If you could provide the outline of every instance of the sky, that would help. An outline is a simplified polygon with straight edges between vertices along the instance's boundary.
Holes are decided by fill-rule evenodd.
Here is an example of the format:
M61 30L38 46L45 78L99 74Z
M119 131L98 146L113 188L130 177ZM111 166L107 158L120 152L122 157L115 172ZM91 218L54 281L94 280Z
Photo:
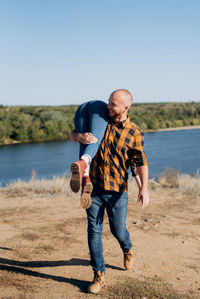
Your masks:
M80 104L88 100L97 99L107 101L111 92L119 88L126 88L131 92L136 103L145 102L178 101L200 101L200 0L70 0L0 0L0 105L59 105Z

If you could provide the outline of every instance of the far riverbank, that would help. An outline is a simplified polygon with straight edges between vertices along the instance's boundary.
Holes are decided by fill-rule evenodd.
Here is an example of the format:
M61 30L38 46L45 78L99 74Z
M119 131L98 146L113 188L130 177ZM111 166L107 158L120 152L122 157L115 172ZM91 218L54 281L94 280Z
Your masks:
M200 125L196 126L190 126L178 127L174 127L162 129L159 129L155 132L173 131L184 130L199 129L200 129Z
M183 130L200 129L200 125L196 126L188 126L176 127L172 127L163 129L153 130L142 130L147 133L161 132L176 131ZM59 140L43 140L32 142L27 141L26 143L24 140L24 142L8 139L6 139L4 143L0 143L0 146L9 145L17 144L30 143L37 143L48 142L59 141ZM70 139L66 139L67 142ZM64 141L65 140L61 140L60 141Z

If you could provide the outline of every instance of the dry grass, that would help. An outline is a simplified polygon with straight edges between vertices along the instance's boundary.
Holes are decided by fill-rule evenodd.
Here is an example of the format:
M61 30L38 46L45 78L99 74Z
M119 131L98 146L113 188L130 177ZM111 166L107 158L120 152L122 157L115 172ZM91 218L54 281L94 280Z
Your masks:
M0 188L0 191L8 196L16 197L19 196L26 196L29 194L35 194L40 197L47 197L57 195L65 197L69 195L73 196L69 186L69 179L65 177L55 177L50 180L43 179L39 180L35 180L35 173L33 172L31 180L27 182L19 180L15 182L10 183L4 188ZM149 190L158 190L161 188L173 188L177 189L180 193L185 195L191 199L200 199L200 179L199 174L193 176L191 175L181 174L173 169L169 169L164 175L160 176L157 180L153 179L149 180ZM132 186L136 183L130 182L129 190L132 190ZM133 189L135 189L135 185Z
M38 243L40 244L35 247L34 247L33 251L35 255L36 254L40 255L48 252L49 253L51 253L55 251L55 247L49 244L44 244Z
M178 180L179 186L180 191L181 189L182 194L184 194L188 196L189 198L200 199L200 180L198 177L194 176L184 175L180 175Z
M162 187L169 188L174 188L178 189L181 193L185 195L191 199L200 199L200 179L198 171L196 175L191 175L181 174L173 169L170 169L162 176L158 178L158 182ZM154 188L155 186L155 181L154 183Z
M145 299L149 298L154 299L182 299L197 298L192 293L182 294L178 293L171 285L165 282L160 278L155 276L154 278L145 278L144 280L134 279L127 278L126 280L119 280L119 284L118 282L117 285L110 286L107 288L105 288L101 294L101 297L111 299L117 298L120 299Z
M9 183L5 188L1 188L0 191L9 196L15 197L22 196L27 196L27 194L36 194L41 197L44 197L51 196L56 194L60 195L64 195L66 198L66 195L70 195L71 193L69 185L69 181L67 178L63 177L54 177L53 179L49 180L46 179L36 180L32 178L31 180L27 182L19 180Z
M159 183L163 186L173 188L175 187L176 189L179 185L178 181L179 179L179 172L173 169L170 169L166 171L163 175L158 178L158 183Z
M32 242L40 238L39 237L37 234L28 232L25 232L21 234L21 238L27 240L32 241Z
M5 208L0 209L0 217L3 217L15 215L20 215L28 213L30 213L30 214L35 212L35 209L34 208L22 207L20 208Z
M32 281L28 280L24 276L22 280L22 275L13 273L5 272L5 271L1 273L0 280L0 285L3 285L5 289L10 287L12 288L14 287L19 295L20 296L6 296L0 297L2 299L12 299L16 298L16 299L20 298L21 299L25 299L29 298L31 299L35 297L30 295L32 292L33 294L36 287L36 285L34 285ZM28 293L26 292L29 292L29 296L25 295Z

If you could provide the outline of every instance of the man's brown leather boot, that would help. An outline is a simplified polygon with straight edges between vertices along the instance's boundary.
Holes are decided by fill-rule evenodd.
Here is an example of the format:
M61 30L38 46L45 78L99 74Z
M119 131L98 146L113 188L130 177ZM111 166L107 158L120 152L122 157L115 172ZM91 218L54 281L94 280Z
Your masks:
M126 270L130 270L132 268L134 259L133 258L133 248L131 248L128 252L124 252L124 266Z
M97 294L105 284L105 273L100 271L94 271L94 277L93 281L90 285L88 289L88 292L93 294Z

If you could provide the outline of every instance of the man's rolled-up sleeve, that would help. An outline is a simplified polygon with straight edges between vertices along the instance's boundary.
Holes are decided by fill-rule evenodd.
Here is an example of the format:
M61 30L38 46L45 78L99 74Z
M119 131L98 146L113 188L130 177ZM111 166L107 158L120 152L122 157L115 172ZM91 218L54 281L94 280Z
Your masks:
M140 166L147 165L147 157L144 151L144 133L138 129L135 132L133 138L134 136L132 147L132 153L131 162L135 164L136 167Z

